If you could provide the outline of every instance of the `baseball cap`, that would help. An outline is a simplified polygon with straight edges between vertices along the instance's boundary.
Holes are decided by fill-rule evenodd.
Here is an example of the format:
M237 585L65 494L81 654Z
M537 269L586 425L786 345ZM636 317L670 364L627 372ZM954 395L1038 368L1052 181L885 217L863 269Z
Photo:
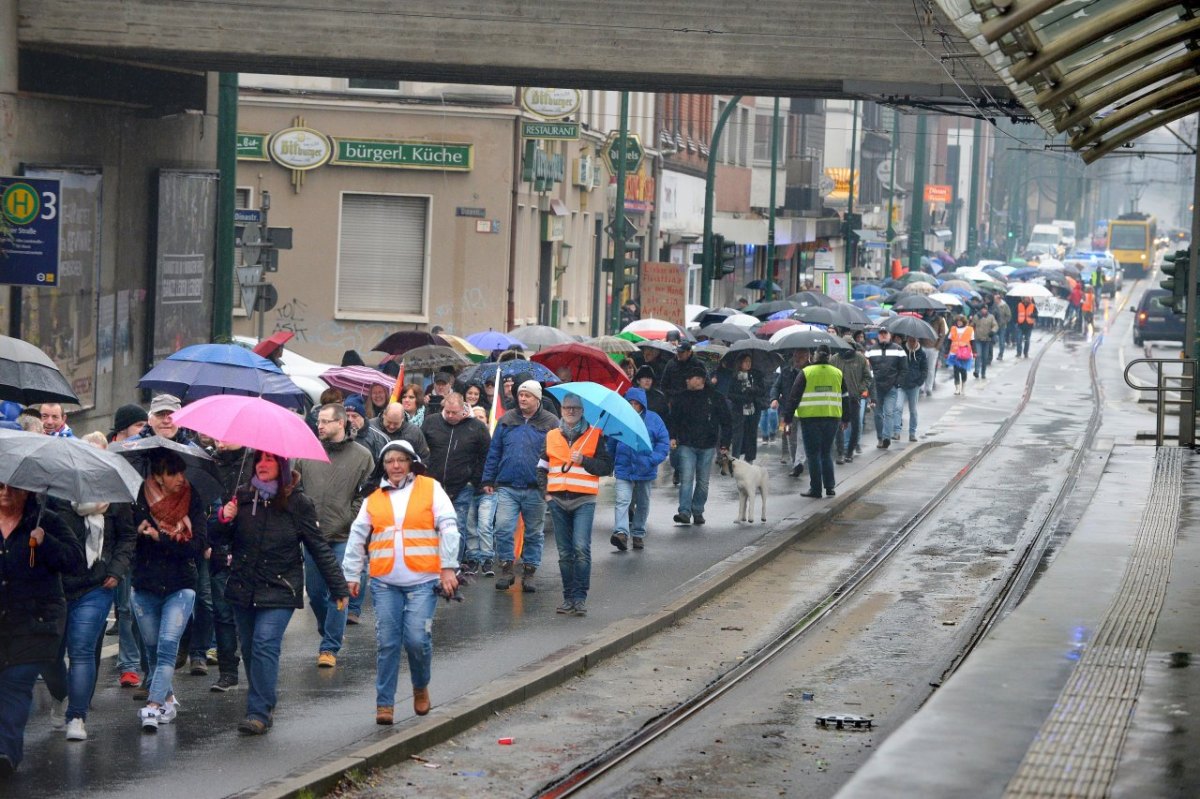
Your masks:
M176 396L168 394L160 394L153 397L149 411L150 414L155 414L163 412L172 412L180 410L182 406L181 400Z

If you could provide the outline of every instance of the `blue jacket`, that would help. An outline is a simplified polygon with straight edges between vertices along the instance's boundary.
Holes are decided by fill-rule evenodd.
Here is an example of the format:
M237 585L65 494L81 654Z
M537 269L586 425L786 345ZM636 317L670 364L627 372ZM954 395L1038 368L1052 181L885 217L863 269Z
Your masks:
M507 486L519 489L534 488L538 486L537 464L545 446L546 433L558 425L558 418L542 408L527 421L520 413L518 408L505 413L499 420L490 444L483 472L482 481L483 486Z
M625 444L609 438L609 447L614 459L614 475L617 479L629 481L644 481L656 479L658 466L670 455L670 439L664 422L658 414L647 409L647 396L642 388L632 386L624 395L627 400L637 401L643 408L641 415L649 433L652 447L652 452L640 452Z

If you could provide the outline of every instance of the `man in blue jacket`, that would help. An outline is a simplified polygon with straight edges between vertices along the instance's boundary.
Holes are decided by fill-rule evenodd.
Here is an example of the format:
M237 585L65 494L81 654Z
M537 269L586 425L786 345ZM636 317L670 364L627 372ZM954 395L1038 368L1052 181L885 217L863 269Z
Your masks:
M496 495L494 534L495 551L501 570L494 587L498 590L506 590L514 584L515 532L519 516L525 520L522 587L524 592L535 592L534 576L541 562L544 539L545 499L538 487L538 463L545 446L547 433L558 425L558 418L542 408L542 388L535 380L526 380L517 386L517 407L508 411L499 419L491 441L482 477L484 493Z
M614 531L609 542L620 551L627 551L631 534L633 550L643 550L650 501L650 486L657 475L658 467L670 454L670 439L664 422L658 414L648 409L646 392L642 388L632 387L623 395L642 418L650 435L652 452L641 452L615 439L610 439L609 445L613 454L616 483ZM631 502L633 506L631 528Z

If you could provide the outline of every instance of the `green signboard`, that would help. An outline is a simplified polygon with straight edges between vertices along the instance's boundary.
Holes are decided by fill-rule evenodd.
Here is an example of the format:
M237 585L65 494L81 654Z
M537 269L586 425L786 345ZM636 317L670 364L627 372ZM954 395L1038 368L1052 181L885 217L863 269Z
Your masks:
M626 135L626 149L625 170L627 174L636 172L644 157L644 152L640 142L640 138L635 134ZM605 142L602 150L602 154L608 164L611 174L616 175L618 170L618 164L620 147L619 136L615 133L610 133L608 138Z
M580 124L576 122L522 122L521 131L521 137L529 139L578 140L580 136Z
M238 132L237 137L236 148L237 160L250 160L265 161L269 160L266 147L269 134L245 133Z
M330 162L334 165L368 167L460 171L470 171L473 167L473 144L442 144L425 142L342 138L336 136L334 155Z

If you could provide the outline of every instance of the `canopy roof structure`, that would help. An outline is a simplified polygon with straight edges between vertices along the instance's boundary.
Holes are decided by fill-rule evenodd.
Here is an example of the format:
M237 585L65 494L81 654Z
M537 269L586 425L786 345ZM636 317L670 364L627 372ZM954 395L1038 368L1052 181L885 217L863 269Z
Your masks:
M1171 0L937 0L937 4L1037 121L1051 135L1066 133L1071 147L1079 152L1085 163L1091 163L1140 136L1200 110L1200 16L1200 2Z

